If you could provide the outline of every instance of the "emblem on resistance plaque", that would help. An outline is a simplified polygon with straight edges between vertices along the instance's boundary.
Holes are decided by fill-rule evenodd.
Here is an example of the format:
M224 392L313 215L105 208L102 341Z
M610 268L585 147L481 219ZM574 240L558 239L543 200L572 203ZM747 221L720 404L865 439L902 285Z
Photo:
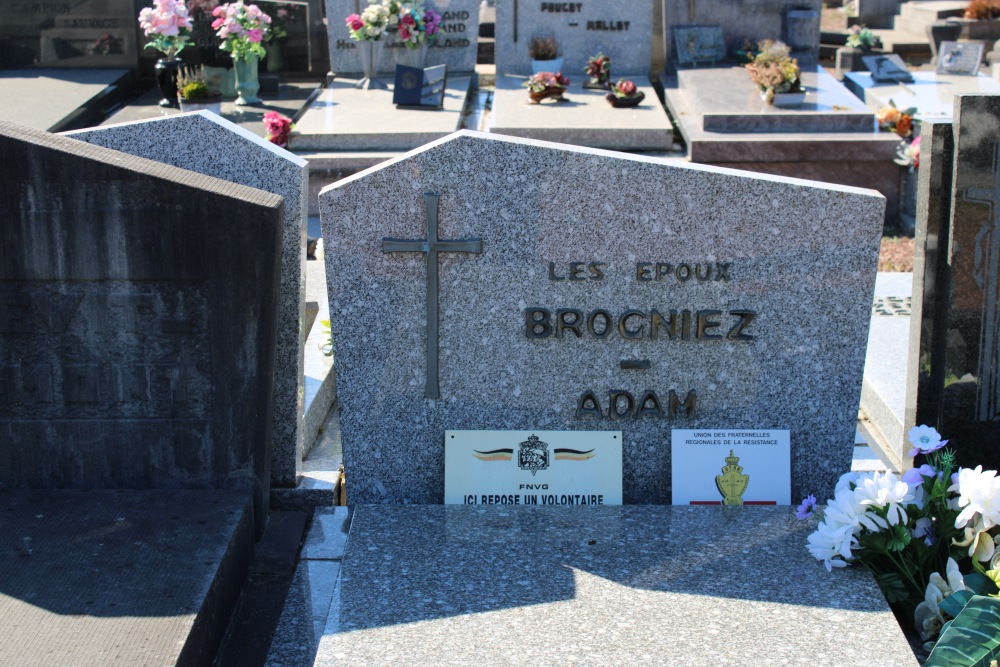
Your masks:
M727 466L722 467L723 474L715 476L716 485L723 498L722 505L743 505L742 494L746 491L750 476L742 473L742 467L738 465L740 458L735 456L732 449L726 459Z
M538 470L543 470L549 468L549 459L548 444L542 441L535 435L531 435L526 441L521 442L518 457L518 467L523 470L530 470L533 476L535 475Z

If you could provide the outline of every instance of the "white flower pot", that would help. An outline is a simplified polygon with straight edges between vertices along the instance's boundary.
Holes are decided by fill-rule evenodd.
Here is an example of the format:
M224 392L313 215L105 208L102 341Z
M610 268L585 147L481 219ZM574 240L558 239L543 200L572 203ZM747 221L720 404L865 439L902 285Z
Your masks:
M780 108L795 108L800 106L804 103L806 96L805 92L799 93L774 93L771 105ZM762 99L767 100L767 96L766 92L761 92Z
M563 66L563 57L550 60L531 60L533 74L544 72L552 72L556 73L560 72Z

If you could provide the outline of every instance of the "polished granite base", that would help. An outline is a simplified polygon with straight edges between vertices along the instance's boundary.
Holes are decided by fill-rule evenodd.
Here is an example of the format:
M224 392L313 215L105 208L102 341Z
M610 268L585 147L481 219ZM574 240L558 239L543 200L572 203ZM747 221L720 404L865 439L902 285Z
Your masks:
M638 76L628 76L645 95L644 101L636 108L614 108L604 98L607 91L586 89L582 87L584 76L570 76L571 83L565 95L566 102L544 101L538 104L530 104L527 90L522 85L527 77L505 75L497 77L489 131L494 133L590 147L626 151L669 151L673 144L673 127L648 79Z
M407 151L461 129L463 116L471 89L473 79L469 76L448 77L443 109L401 109L394 106L391 78L386 75L387 89L362 90L354 87L358 80L336 78L316 99L298 121L289 141L289 149L295 152L323 150L348 151Z
M896 667L917 664L907 641L870 574L858 567L828 572L805 551L805 540L814 522L796 520L790 507L723 508L652 506L532 508L429 506L357 506L341 571L341 580L314 664L501 665L667 664L697 666L742 665L866 665Z
M955 96L961 94L1000 94L1000 82L984 74L970 76L939 74L932 71L911 72L915 81L907 83L876 83L869 72L853 72L845 75L844 85L873 110L889 105L891 100L900 110L915 107L917 111L916 120L933 119L950 121L953 117Z
M36 129L56 132L83 127L100 118L131 94L132 74L128 69L20 69L0 71L0 119L10 121Z

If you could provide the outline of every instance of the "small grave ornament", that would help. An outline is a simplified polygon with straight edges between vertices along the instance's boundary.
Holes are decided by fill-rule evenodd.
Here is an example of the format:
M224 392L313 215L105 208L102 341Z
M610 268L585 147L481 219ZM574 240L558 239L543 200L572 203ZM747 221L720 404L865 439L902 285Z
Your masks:
M563 95L570 82L568 77L564 76L561 72L541 72L530 76L523 85L529 89L530 104L539 104L542 100L550 98L558 102L568 101Z
M599 89L606 90L610 88L610 71L611 59L602 53L599 53L595 56L588 58L587 65L584 69L585 74L590 78L582 85L586 89Z
M644 100L645 94L637 88L636 84L630 80L620 79L617 83L612 86L610 91L606 96L607 101L615 108L623 108L636 107Z

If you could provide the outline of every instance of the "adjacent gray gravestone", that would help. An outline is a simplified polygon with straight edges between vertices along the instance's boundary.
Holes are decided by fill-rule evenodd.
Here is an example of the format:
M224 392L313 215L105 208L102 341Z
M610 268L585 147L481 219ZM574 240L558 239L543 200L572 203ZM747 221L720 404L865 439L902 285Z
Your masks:
M344 453L352 503L442 502L445 429L623 430L623 492L626 503L670 502L671 428L750 428L791 430L792 496L830 494L839 475L850 468L885 199L874 191L706 167L668 165L654 159L463 131L324 189L320 197Z
M235 489L251 494L258 535L266 524L271 460L271 424L282 205L279 196L82 142L0 122L3 188L0 196L0 364L0 485L9 488L82 488Z
M275 359L272 483L278 486L295 486L303 457L303 334L302 329L305 280L306 211L308 172L308 162L211 112L201 111L66 133L69 137L273 193L285 198L282 238L277 347ZM229 216L205 221L209 225L231 225ZM228 251L225 245L211 249L220 254Z
M449 77L457 73L469 73L475 71L479 26L479 2L475 0L430 0L424 4L441 14L440 31L435 41L429 49L426 62L427 66L447 64ZM328 28L331 70L337 75L358 74L362 71L356 48L357 41L351 39L345 21L347 16L361 12L369 3L365 0L325 0ZM393 73L396 64L408 64L403 51L408 47L395 40L395 35L388 35L382 39L383 48L379 63L379 73Z
M530 38L537 36L555 36L559 46L559 57L565 58L562 71L570 77L582 78L587 59L601 52L610 57L612 80L627 75L649 75L651 66L653 1L649 0L620 0L616 2L520 2L516 0L496 0L496 65L498 74L531 75L531 60L528 49Z

